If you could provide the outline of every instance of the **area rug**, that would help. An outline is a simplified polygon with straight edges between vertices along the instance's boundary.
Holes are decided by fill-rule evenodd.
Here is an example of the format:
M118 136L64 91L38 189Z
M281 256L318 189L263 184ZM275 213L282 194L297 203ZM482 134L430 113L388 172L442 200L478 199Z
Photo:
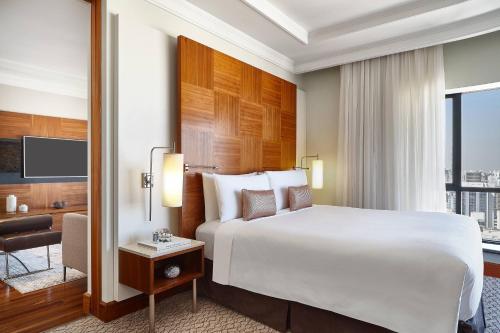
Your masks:
M500 333L500 279L496 278L489 277L485 277L484 281L483 296L483 301L486 324L486 333Z
M62 251L62 246L58 244L50 246L51 270L41 272L16 278L5 280L5 259L4 255L0 255L0 279L5 283L14 288L21 293L26 293L64 283L63 278ZM13 254L22 261L27 266L30 271L34 271L48 268L47 267L46 246L17 252ZM11 276L26 273L26 269L15 259L9 256L9 272ZM67 282L86 277L84 273L67 268Z
M191 313L191 292L185 292L163 300L156 307L156 333L204 332L236 332L246 333L255 332L257 333L278 332L247 317L214 303L206 298L202 297L198 297L198 313ZM109 323L105 323L92 316L88 316L63 326L58 327L47 332L56 333L68 332L75 333L119 333L126 332L131 333L148 332L148 324L147 309L143 309L131 314L127 315Z
M166 299L156 305L156 332L162 333L201 332L207 333L212 332L278 332L249 318L217 304L204 297L200 297L198 302L199 310L196 314L191 312L191 295L189 291ZM71 332L76 333L112 333L127 332L136 333L148 331L147 309L143 309L108 323L103 322L92 316L88 316L81 319L53 329L46 332L55 333ZM487 325L486 333L500 333L500 279L486 277L483 295L485 314Z

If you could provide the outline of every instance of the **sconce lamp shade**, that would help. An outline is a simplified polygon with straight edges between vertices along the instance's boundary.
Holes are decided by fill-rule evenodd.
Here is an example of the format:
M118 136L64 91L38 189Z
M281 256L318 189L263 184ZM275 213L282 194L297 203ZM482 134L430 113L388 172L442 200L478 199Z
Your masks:
M312 170L311 174L312 178L312 188L315 189L322 189L323 187L323 160L316 159L318 160L312 160Z
M183 184L184 164L184 158L183 154L168 153L164 154L163 167L163 179L162 190L163 194L162 199L162 205L166 207L181 207L182 205Z

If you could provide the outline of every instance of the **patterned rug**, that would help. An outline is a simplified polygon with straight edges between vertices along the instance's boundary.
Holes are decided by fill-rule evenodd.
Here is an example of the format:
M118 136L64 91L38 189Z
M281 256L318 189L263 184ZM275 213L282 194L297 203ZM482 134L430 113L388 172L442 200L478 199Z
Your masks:
M62 246L58 244L50 246L51 270L36 273L16 278L5 280L5 259L4 255L0 255L0 279L5 283L22 293L26 293L37 290L64 283L63 278L62 253ZM17 252L13 254L24 263L30 271L34 271L47 268L46 246ZM26 273L26 269L13 257L9 257L9 272L11 276ZM84 273L67 268L67 281L70 281L86 277Z
M489 277L485 277L484 282L483 297L483 301L486 324L486 333L500 333L500 279L496 278Z
M203 297L198 297L198 313L191 313L191 292L185 292L166 299L156 305L156 333L212 332L257 333L278 332L249 318L214 303ZM81 319L48 331L52 333L70 332L75 333L117 333L126 332L131 333L148 332L148 314L146 309L144 309L120 318L110 323L104 323L91 315Z
M191 294L186 292L164 300L157 305L156 314L156 332L162 333L209 332L278 332L249 318L212 302L206 298L200 297L198 302L199 310L195 315L191 311ZM48 331L52 333L70 332L75 333L114 333L127 332L136 333L148 331L147 311L144 309L120 318L110 323L104 323L94 317L90 316L81 319ZM487 322L487 328L486 333L500 333L500 279L486 277L483 295L485 315Z

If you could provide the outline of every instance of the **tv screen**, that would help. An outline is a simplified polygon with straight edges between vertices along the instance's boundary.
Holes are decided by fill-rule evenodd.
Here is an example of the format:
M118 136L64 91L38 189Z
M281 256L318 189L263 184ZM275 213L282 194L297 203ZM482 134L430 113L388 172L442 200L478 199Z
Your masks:
M23 165L24 163L23 174L24 178L38 178L71 177L87 177L87 142L82 140L75 140L25 136L23 139Z

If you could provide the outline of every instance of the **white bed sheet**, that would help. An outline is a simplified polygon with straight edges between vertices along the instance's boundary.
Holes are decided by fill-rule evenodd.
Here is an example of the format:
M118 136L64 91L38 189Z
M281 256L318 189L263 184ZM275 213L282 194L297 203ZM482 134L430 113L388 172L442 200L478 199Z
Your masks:
M213 260L214 246L214 240L216 231L222 223L218 219L216 220L210 221L200 224L196 230L196 239L205 243L204 250L204 256L208 259Z
M237 219L221 224L215 234L213 280L218 283L234 286L265 295L294 301L331 311L374 324L399 332L453 333L457 331L457 321L470 319L478 309L482 289L483 267L480 230L476 221L463 216L447 214L384 211L328 206L316 206L302 210L247 222Z
M216 220L204 222L197 227L195 235L197 240L205 242L204 253L205 258L209 259L213 261L214 248L215 234L217 230L220 226L222 224L218 218ZM277 212L277 215L285 214L291 211L287 208L288 209L283 209ZM238 220L243 220L241 219L235 219Z

